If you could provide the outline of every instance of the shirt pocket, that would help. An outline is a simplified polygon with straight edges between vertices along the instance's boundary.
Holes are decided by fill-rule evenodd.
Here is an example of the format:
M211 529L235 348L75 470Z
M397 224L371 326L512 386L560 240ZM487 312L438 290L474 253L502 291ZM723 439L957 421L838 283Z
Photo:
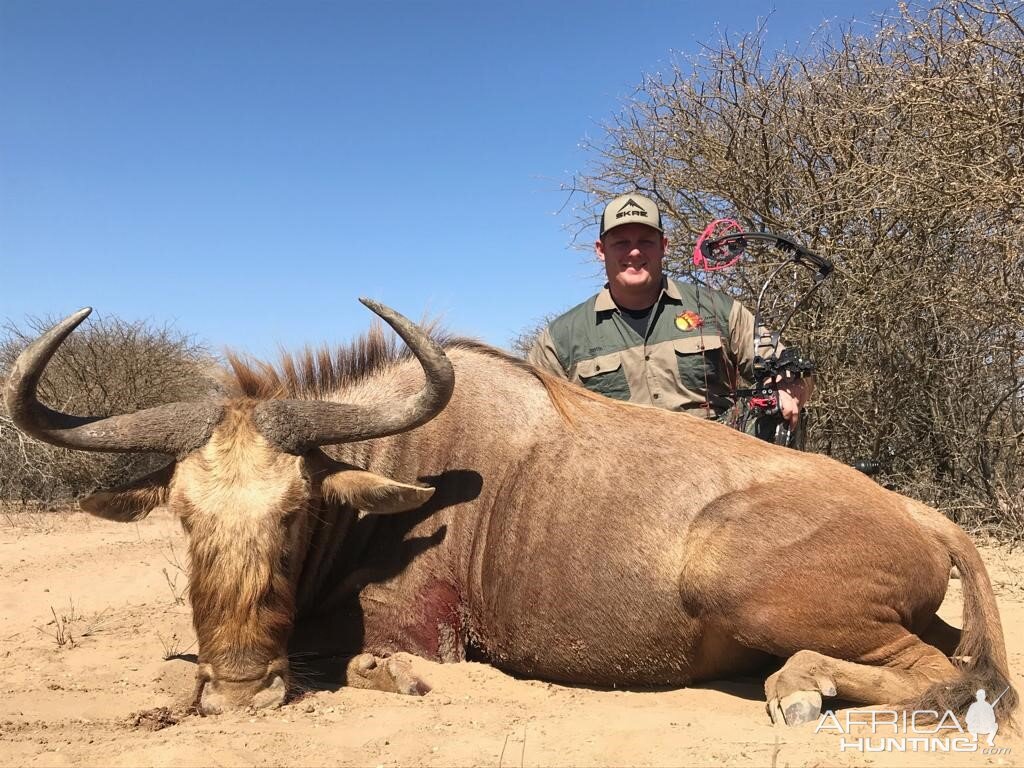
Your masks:
M579 383L590 391L612 398L622 400L630 400L630 391L623 366L621 353L613 353L580 362L576 365L575 376Z
M722 394L726 386L724 376L723 340L718 335L706 333L702 336L691 336L675 339L673 345L676 361L676 370L681 385L691 391L703 393L707 390L709 394Z

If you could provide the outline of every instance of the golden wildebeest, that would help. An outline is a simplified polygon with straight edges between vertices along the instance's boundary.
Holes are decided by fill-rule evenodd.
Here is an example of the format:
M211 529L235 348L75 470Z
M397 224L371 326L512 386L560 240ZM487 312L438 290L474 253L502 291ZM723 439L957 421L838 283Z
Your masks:
M9 414L25 433L57 445L92 451L150 451L175 457L167 467L122 488L95 493L82 501L84 510L112 520L135 521L165 504L179 517L190 538L190 596L199 646L196 701L201 711L281 704L290 688L289 649L353 657L345 674L349 684L410 693L424 692L421 681L391 654L400 650L446 663L475 657L519 675L596 686L679 686L753 671L785 659L764 687L774 722L800 723L818 716L823 695L869 704L920 704L934 709L969 704L976 690L1002 691L1010 679L997 605L982 561L967 535L935 510L892 492L830 458L779 448L699 418L607 400L552 378L493 348L463 340L441 345L396 312L366 301L408 344L416 358L398 354L379 331L335 354L307 352L273 367L233 359L233 393L221 402L176 403L108 418L66 416L37 402L35 388L50 357L90 310L74 314L37 339L19 358L5 386ZM964 594L963 636L935 616L947 588L951 564L960 570ZM1012 689L1002 700L1004 713L1016 702Z

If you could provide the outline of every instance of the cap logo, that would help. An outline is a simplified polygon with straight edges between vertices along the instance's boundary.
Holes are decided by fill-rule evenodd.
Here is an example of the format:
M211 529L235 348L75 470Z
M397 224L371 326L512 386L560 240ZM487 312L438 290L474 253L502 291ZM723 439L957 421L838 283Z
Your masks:
M632 216L637 216L648 217L649 215L647 211L630 197L619 209L615 216L616 219Z

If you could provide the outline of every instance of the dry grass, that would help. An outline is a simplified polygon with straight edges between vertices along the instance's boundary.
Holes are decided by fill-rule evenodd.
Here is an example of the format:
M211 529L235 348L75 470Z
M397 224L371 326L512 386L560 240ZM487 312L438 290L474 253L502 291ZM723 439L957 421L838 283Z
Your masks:
M193 640L188 646L182 647L183 639L174 631L168 638L158 631L156 633L163 649L162 659L166 661L180 657L189 651L196 645L197 641Z
M83 616L76 608L72 599L68 598L67 606L58 613L51 604L50 609L53 619L42 627L36 627L37 631L41 634L52 638L59 648L74 648L80 640L91 637L103 630L103 625L108 619L107 608L89 617Z
M164 558L171 570L166 567L161 569L175 605L185 605L188 591L188 569L181 561L173 543L168 541L168 547L169 555L164 553Z
M59 528L69 515L77 511L77 505L69 502L53 504L47 504L36 502L8 502L0 501L0 520L5 528L17 532L25 532L45 535L53 532Z

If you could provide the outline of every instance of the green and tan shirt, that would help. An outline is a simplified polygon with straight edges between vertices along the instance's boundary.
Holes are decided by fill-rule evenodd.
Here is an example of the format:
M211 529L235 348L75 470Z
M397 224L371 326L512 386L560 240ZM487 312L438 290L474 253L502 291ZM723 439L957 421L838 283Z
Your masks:
M674 410L692 411L694 415L714 418L733 405L729 393L749 383L753 362L754 316L741 304L720 291L666 279L658 300L652 311L644 338L631 328L612 299L608 286L596 295L552 321L535 342L527 357L530 363L612 398Z

